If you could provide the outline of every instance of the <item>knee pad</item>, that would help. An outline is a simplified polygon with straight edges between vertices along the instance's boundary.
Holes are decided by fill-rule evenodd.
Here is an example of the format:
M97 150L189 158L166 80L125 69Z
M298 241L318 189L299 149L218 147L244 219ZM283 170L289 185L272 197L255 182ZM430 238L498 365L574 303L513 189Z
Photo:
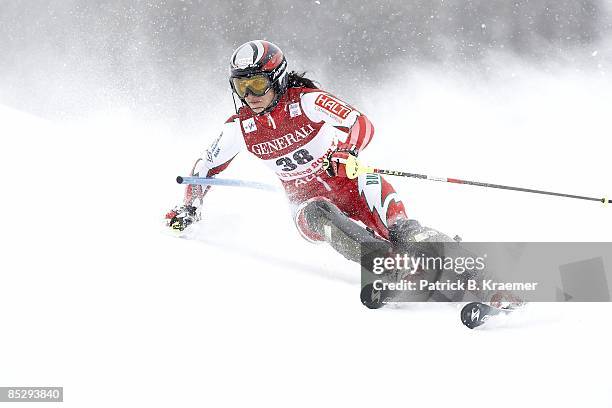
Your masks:
M299 205L296 211L294 220L297 228L302 237L311 242L320 242L325 240L324 235L324 218L323 214L334 212L334 209L339 212L336 206L327 199L325 198L313 198Z

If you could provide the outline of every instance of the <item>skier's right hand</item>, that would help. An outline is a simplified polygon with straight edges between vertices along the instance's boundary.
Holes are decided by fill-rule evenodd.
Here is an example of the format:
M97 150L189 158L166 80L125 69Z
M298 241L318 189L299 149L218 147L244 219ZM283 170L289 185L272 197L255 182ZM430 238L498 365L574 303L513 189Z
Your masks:
M329 154L325 159L323 163L323 168L327 174L331 177L347 177L346 167L345 165L351 156L356 159L357 155L357 150L349 148L349 146L343 143L341 143L338 148Z
M200 212L195 206L187 205L183 205L176 207L170 211L165 215L166 225L170 228L176 231L180 232L184 231L187 227L196 222L200 221L201 217Z

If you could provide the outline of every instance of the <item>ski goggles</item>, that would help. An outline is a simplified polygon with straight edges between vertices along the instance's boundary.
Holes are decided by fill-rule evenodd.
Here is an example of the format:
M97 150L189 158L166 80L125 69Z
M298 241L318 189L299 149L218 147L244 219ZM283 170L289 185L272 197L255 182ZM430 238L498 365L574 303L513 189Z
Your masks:
M231 78L232 87L236 93L240 98L244 98L248 91L252 94L256 96L260 97L266 94L272 86L270 79L265 75L255 75L250 77L241 77Z

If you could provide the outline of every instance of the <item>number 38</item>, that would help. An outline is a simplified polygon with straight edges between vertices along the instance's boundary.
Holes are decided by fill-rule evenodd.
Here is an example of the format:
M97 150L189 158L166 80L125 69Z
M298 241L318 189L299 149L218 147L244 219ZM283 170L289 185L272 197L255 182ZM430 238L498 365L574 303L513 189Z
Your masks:
M298 164L301 165L308 163L314 159L306 149L300 149L293 153L292 158L293 156L293 160L289 157L284 157L280 158L275 162L279 166L285 166L281 170L286 172L291 171L296 169ZM294 160L297 164L294 163Z

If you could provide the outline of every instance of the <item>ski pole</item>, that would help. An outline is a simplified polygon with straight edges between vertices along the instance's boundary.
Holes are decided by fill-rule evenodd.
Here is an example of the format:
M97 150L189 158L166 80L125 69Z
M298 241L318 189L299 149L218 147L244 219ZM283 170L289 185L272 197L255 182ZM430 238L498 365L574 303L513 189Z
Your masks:
M275 192L280 190L277 187L262 183L250 181L227 179L220 179L203 177L185 176L178 176L176 179L177 183L182 184L203 185L226 186L244 187L249 188L267 191L271 191Z
M349 156L345 164L346 172L348 178L353 179L363 174L381 174L395 176L423 179L434 181L471 185L482 187L508 190L570 198L601 202L605 204L611 203L612 201L606 197L600 198L561 193L532 189L494 184L475 181L470 181L453 178L437 177L422 174L410 173L401 171L380 169L372 167L361 165L354 156Z

